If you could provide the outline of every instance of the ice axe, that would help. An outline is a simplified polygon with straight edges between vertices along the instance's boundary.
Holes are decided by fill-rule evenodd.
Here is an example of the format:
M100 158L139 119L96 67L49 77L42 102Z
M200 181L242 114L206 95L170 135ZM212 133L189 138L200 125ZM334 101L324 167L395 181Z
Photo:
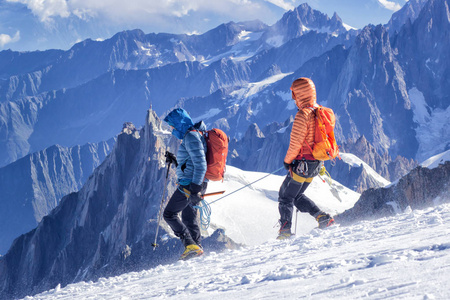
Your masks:
M224 190L225 191L221 191L215 192L207 193L201 196L204 197L218 195L222 194L226 191Z
M321 175L318 175L319 177L323 182L328 184L331 188L331 192L333 195L334 196L342 203L343 202L339 195L338 191L336 189L328 180L324 179L323 179Z

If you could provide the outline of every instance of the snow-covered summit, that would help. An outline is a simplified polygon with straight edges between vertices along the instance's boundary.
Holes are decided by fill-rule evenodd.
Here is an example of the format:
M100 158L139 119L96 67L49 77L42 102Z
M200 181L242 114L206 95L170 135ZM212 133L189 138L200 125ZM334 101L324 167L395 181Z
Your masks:
M444 152L436 155L424 161L421 165L422 167L432 169L437 167L441 164L445 163L446 161L450 161L450 150L448 150Z

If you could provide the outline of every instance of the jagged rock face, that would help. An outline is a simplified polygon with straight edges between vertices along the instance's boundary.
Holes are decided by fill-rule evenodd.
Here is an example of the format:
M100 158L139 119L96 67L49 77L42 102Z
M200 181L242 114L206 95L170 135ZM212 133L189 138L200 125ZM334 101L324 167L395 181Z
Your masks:
M0 254L5 254L9 248L14 238L36 227L43 217L58 205L62 197L72 192L78 191L92 173L101 163L110 152L114 143L114 138L106 142L66 148L57 145L27 156L7 166L0 169Z
M394 181L405 175L414 168L418 166L417 162L411 159L409 160L398 155L393 161L386 151L382 156L376 150L367 140L363 135L356 142L348 141L342 145L341 150L355 155L365 162L379 174L389 181Z
M450 163L448 161L433 169L418 167L402 178L395 184L387 188L371 189L364 192L353 208L344 212L336 217L337 222L343 224L347 224L366 219L373 219L385 216L390 216L409 207L413 209L418 209L450 201L448 195L450 191L450 186L447 181L450 175Z
M223 59L205 68L197 62L184 62L155 69L126 71L122 70L111 71L85 84L72 89L57 91L15 101L0 103L0 157L0 166L5 165L31 152L41 150L54 144L58 144L69 147L78 144L82 144L109 139L116 134L114 128L126 121L130 121L138 125L142 125L141 113L151 106L160 114L173 105L178 98L185 97L207 95L224 86L240 85L251 77L251 72L245 63Z
M337 46L323 54L305 61L302 49L311 52L308 47L319 44L313 42L319 34L311 32L291 40L282 46L259 53L251 58L251 67L254 78L263 78L262 74L273 74L274 69L280 72L293 72L289 67L296 68L293 74L288 74L274 83L266 86L257 93L250 93L253 83L221 96L224 104L219 104L218 111L211 117L202 106L190 105L189 100L183 102L195 117L208 115L210 125L218 118L226 118L230 136L240 139L250 124L257 123L261 129L271 121L282 122L290 115L294 113L295 107L290 106L290 98L289 87L294 79L303 76L312 78L315 83L318 94L318 103L333 108L337 116L336 136L340 143L349 139L354 143L363 134L383 158L386 152L391 159L399 156L421 160L448 149L449 131L447 127L449 84L446 74L449 49L448 27L450 23L448 17L448 0L434 0L426 3L413 24L409 20L399 33L390 36L384 26L368 26L361 31L356 38L346 38L341 41L342 46ZM376 169L386 177L392 179L404 174L401 167L390 167L391 170L399 170L398 174L388 174L390 160L385 163L377 163ZM312 47L320 54L326 44L333 44L330 38L322 46ZM298 17L287 14L283 20L287 22ZM413 11L418 11L423 2L417 1ZM204 97L202 103L207 103L212 98ZM430 143L430 131L434 139ZM349 41L351 45L346 44L344 40ZM201 101L195 98L196 104ZM345 36L341 34L337 38Z
M450 2L446 0L430 0L425 5L414 23L407 23L399 33L394 44L402 58L402 65L408 82L409 96L415 113L416 137L420 142L417 159L421 161L448 149L450 137L450 132L448 128L448 121L450 98L450 78L449 74L450 64L450 33Z
M410 109L403 72L398 62L386 31L381 25L374 28L367 27L361 32L350 52L342 71L330 92L328 100L329 105L336 108L334 112L338 115L339 125L336 133L339 140L351 139L355 140L363 134L374 146L381 153L387 150L394 156L400 154L409 157L413 157L418 149L418 145L413 127L413 115Z
M181 244L178 239L170 238L158 241L160 245L154 252L151 245L155 235L157 217L161 201L166 172L164 154L168 146L174 153L179 142L161 129L161 122L153 111L149 111L146 124L139 132L128 123L119 136L112 152L96 170L80 191L67 195L53 211L42 219L37 228L15 240L7 254L0 258L0 299L8 299L32 294L53 288L58 284L64 285L81 280L94 280L101 276L110 276L151 267L166 262L172 262L176 260L181 250ZM217 234L205 243L216 249L223 249L227 246L237 247L221 234ZM173 167L170 172L166 196L172 194L176 187ZM159 232L161 238L165 233L164 225Z
M412 23L416 20L420 13L423 7L429 0L409 0L401 9L394 13L388 23L385 27L387 28L391 36L396 33L400 31L402 26L407 23Z
M355 142L349 141L341 146L344 152L352 153L364 161L386 179L390 180L390 176L387 165L388 165L390 159L386 152L383 156L378 154L376 150L367 140L363 135Z
M299 37L311 29L327 30L331 33L338 34L346 31L340 18L335 13L331 19L326 15L318 11L312 9L308 4L304 3L292 10L284 14L282 18L270 28L264 39L270 43L270 38L275 38L280 35L285 41Z
M348 50L341 46L336 46L332 50L310 60L292 74L287 74L279 80L268 86L260 92L255 94L251 93L252 86L223 89L207 97L198 97L179 101L178 105L188 110L191 116L197 120L202 119L209 126L219 119L226 119L228 128L224 128L229 136L237 139L241 139L249 126L254 122L262 129L273 121L282 123L298 110L292 98L289 88L293 80L302 76L311 77L315 83L317 91L319 104L326 100L330 90L330 82L335 81L348 54ZM295 49L308 50L301 43ZM299 57L291 60L293 65L303 58ZM310 36L317 35L311 32Z

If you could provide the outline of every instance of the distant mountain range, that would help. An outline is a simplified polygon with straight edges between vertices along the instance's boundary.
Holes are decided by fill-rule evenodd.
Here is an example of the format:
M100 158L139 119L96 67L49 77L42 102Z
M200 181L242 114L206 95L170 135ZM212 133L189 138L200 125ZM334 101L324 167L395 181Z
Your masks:
M62 197L68 194L79 190L87 180L92 173L103 161L112 150L115 140L95 144L89 144L67 148L56 145L24 157L0 169L0 254L5 254L14 239L20 235L29 231L36 227L38 223L58 205Z
M447 1L430 1L426 3L416 0L410 9L398 12L396 19L412 20L409 27L392 22L388 29L398 33L391 37L383 26L367 27L361 31L347 31L337 14L330 18L304 4L287 13L271 27L257 21L224 24L201 35L145 34L138 30L119 33L110 39L100 42L86 40L67 51L55 50L25 53L9 51L0 51L0 132L2 161L0 165L5 165L27 154L57 144L69 147L74 145L105 140L113 136L122 123L130 121L140 126L140 114L151 106L160 115L177 104L186 107L196 119L203 118L211 125L222 126L232 137L240 138L251 123L257 123L260 128L274 121L283 122L294 112L288 88L294 77L309 76L316 82L319 102L333 107L339 118L338 137L341 143L349 138L355 142L362 134L381 153L387 152L394 157L398 155L420 159L445 149L448 138L442 123L446 116L448 84L433 78L447 69L445 61L448 45L444 30L436 29L449 27L441 8ZM429 54L433 59L410 50L425 47L414 38L424 27L430 19L434 20L426 45L436 44L439 50ZM439 145L431 148L425 141L427 128L435 128ZM421 68L425 68L419 80L418 73ZM425 4L421 14L416 12Z
M187 5L181 5L177 3L166 3L160 6L151 3L135 1L111 5L83 2L77 2L68 4L62 3L44 2L38 5L28 1L0 1L0 36L0 49L12 49L20 51L30 51L52 49L69 49L75 43L90 38L94 40L103 40L122 30L131 30L139 28L146 32L193 33L204 33L210 29L230 20L241 21L259 19L270 25L276 22L282 14L303 2L308 2L313 8L331 16L336 12L350 25L357 28L361 28L368 24L385 24L389 19L393 12L405 4L406 0L367 0L363 4L358 0L347 0L343 2L338 2L334 0L324 0L302 1L298 0L280 1L252 0L254 1L229 1L224 4L193 1Z

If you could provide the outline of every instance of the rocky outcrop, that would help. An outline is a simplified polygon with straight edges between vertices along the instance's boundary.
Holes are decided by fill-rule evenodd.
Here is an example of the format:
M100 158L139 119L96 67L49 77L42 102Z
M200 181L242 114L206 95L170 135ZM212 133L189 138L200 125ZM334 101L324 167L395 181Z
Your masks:
M353 208L344 212L336 217L337 222L343 224L347 224L366 219L374 219L386 216L391 216L403 211L408 207L412 209L418 209L450 201L448 195L450 191L450 187L448 180L450 173L450 161L446 162L433 169L418 167L402 178L396 183L386 188L370 189L364 192Z
M161 129L161 122L153 111L149 111L144 127L139 131L128 123L119 136L112 152L94 172L80 191L65 196L54 210L42 219L37 228L17 238L6 255L0 257L0 299L19 298L53 288L58 284L64 285L82 280L94 280L102 276L110 276L151 267L163 263L176 261L181 249L181 244L178 239L170 238L163 221L159 234L163 239L158 240L159 247L154 251L151 245L155 236L157 218L163 192L166 171L164 154L168 146L172 152L176 151L178 143L171 135ZM205 238L205 249L208 244L216 250L238 246L228 240L219 231L208 242ZM175 190L174 171L172 168L166 195L171 194Z
M389 181L394 181L405 175L419 164L417 162L411 159L409 160L398 155L393 161L386 151L383 155L380 155L364 136L362 136L354 142L348 141L342 145L341 150L355 155L365 162L379 174Z
M35 228L42 218L58 205L62 197L72 192L78 191L88 179L92 173L103 161L110 152L114 143L114 138L108 141L96 144L89 144L67 148L56 145L39 152L28 155L7 166L0 168L0 254L5 254L9 248L14 238Z
M388 30L391 35L392 35L401 30L401 27L407 23L412 23L416 20L420 13L423 7L429 0L409 0L402 8L394 13L389 21L385 26Z

